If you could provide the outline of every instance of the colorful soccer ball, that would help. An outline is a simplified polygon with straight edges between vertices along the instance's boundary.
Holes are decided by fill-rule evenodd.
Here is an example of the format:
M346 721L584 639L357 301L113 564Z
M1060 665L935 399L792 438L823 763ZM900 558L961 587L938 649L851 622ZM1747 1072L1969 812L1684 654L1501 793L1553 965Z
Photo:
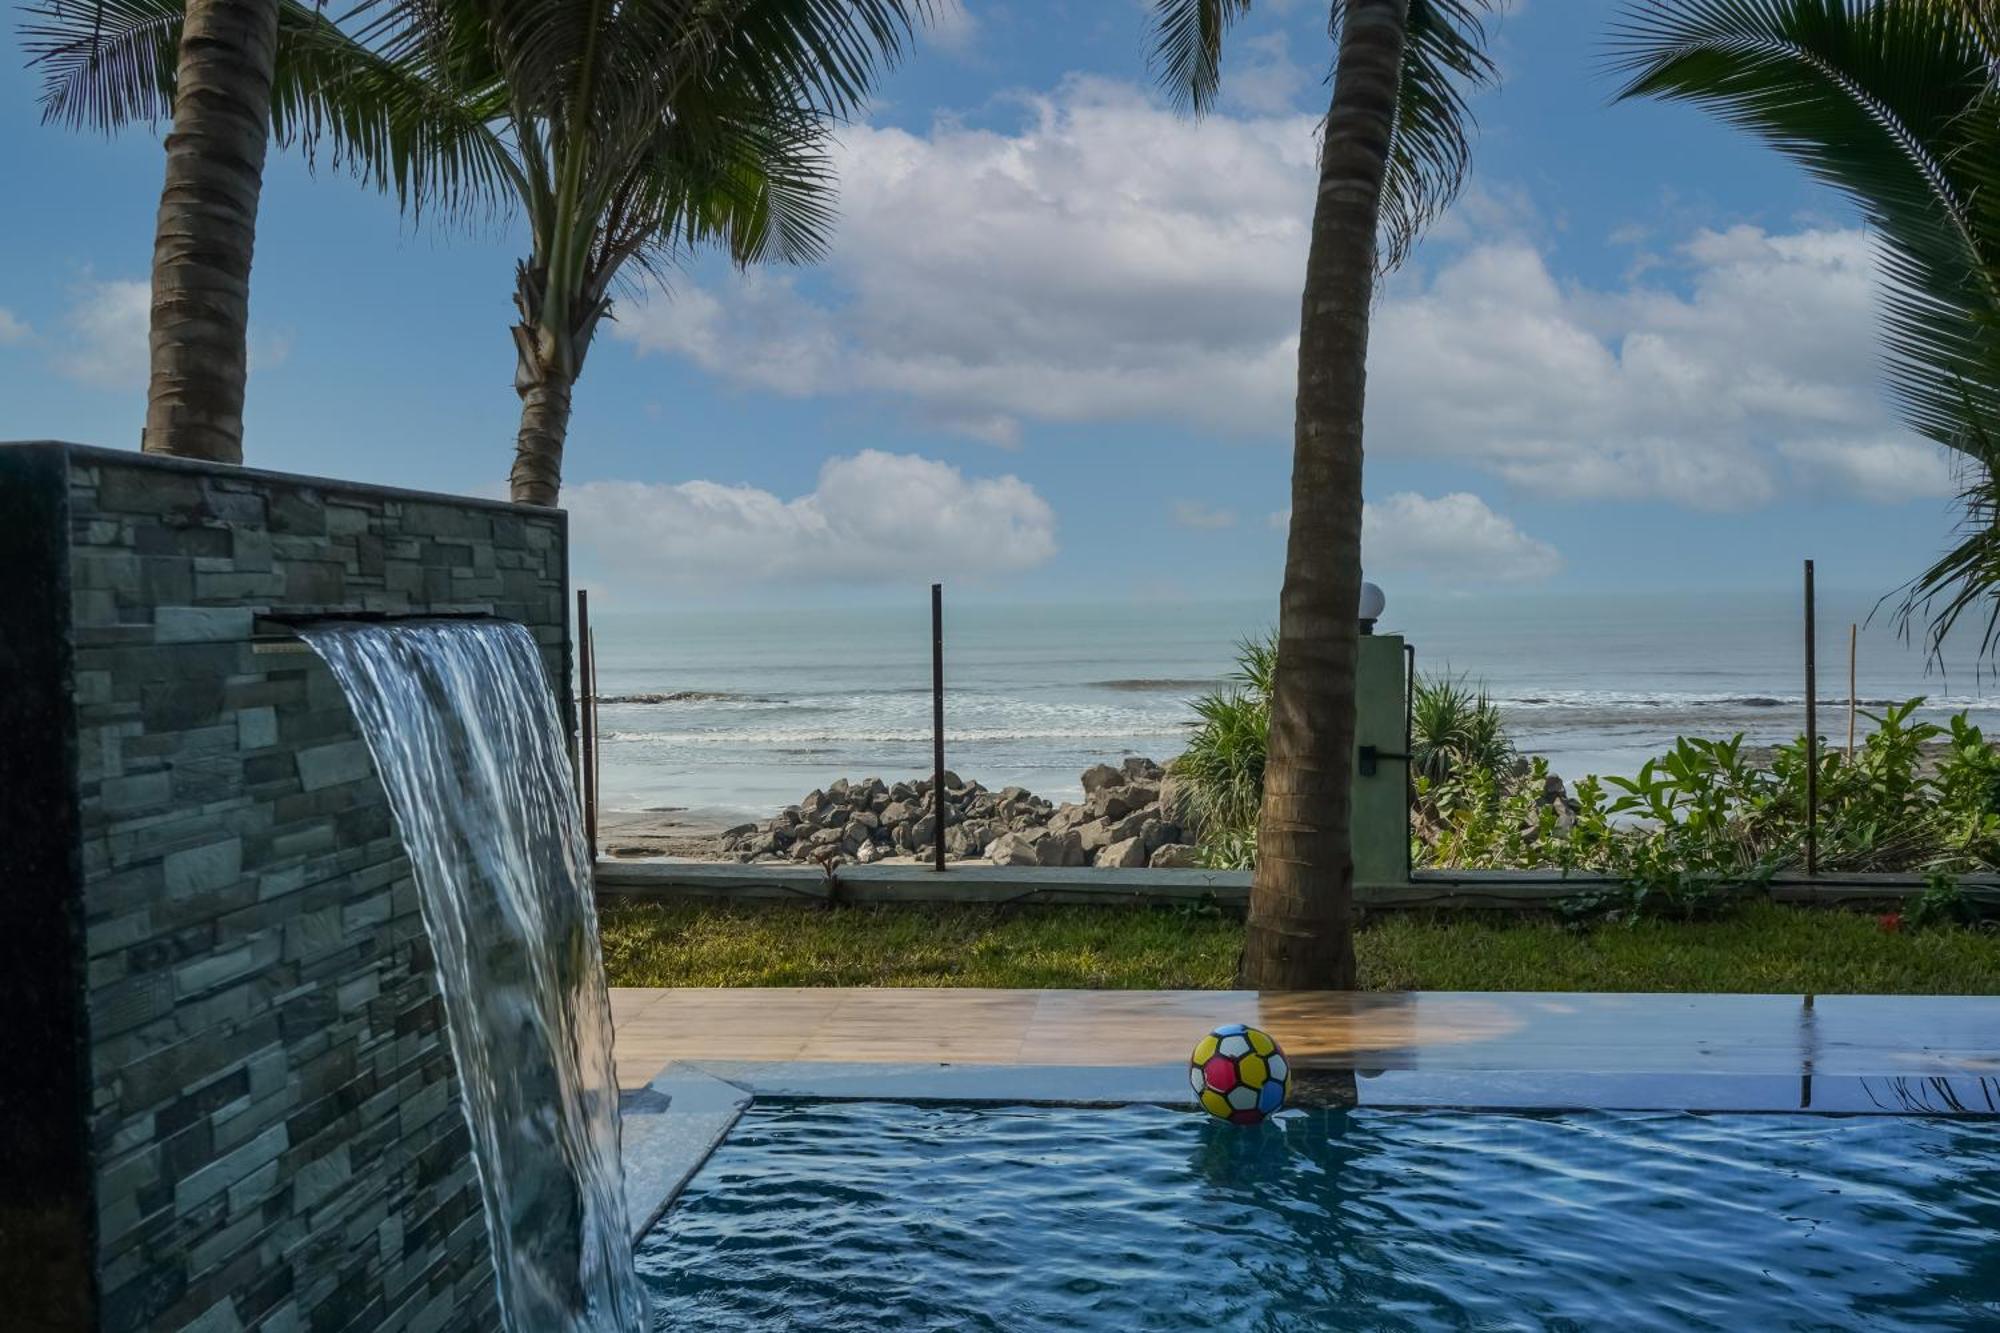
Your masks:
M1215 1117L1241 1125L1257 1125L1284 1105L1289 1079L1288 1064L1279 1046L1267 1033L1240 1023L1218 1026L1196 1046L1190 1061L1190 1082L1202 1107Z

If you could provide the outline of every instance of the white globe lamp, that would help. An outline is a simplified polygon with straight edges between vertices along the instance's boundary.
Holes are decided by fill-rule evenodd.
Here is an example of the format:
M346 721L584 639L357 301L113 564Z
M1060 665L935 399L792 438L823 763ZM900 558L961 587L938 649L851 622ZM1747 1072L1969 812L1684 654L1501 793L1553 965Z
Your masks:
M1365 581L1360 586L1359 609L1359 633L1372 635L1376 621L1382 616L1386 607L1385 595L1379 585Z

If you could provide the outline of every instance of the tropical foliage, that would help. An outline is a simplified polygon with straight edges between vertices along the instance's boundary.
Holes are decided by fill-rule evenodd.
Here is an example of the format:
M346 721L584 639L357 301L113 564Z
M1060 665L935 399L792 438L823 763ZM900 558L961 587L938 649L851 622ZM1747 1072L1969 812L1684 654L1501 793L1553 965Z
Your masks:
M1276 658L1275 634L1240 642L1230 686L1198 697L1191 705L1200 720L1184 752L1169 766L1179 793L1177 814L1199 837L1204 864L1220 868L1248 867L1254 861L1255 827L1262 796Z
M1651 0L1629 9L1614 38L1618 62L1630 77L1621 95L1687 101L1764 140L1857 203L1879 244L1886 289L1882 323L1889 386L1911 427L1958 454L1964 465L1963 525L1958 544L1910 583L1902 609L1904 626L1927 614L1933 651L1966 612L1981 620L1984 649L2000 647L2000 377L2000 11L1991 0Z
M1803 737L1754 759L1740 735L1724 740L1684 738L1629 778L1583 779L1566 801L1548 793L1546 761L1537 759L1516 777L1475 768L1437 785L1421 778L1412 862L1420 868L1559 869L1612 879L1622 886L1583 905L1630 916L1697 917L1721 909L1735 887L1766 884L1775 873L1801 865L1807 822L1806 782L1810 761ZM1824 871L1911 873L1950 878L2000 868L2000 753L1962 713L1943 725L1911 720L1922 699L1913 699L1868 716L1877 728L1849 755L1823 747L1818 756L1818 859Z
M1413 775L1434 789L1450 782L1458 774L1482 771L1500 773L1510 770L1515 760L1515 750L1499 710L1483 685L1469 685L1463 677L1418 675L1411 704L1411 763Z
M832 220L828 133L868 95L879 66L898 57L928 0L749 0L723 5L647 0L612 6L553 0L380 0L332 21L299 0L283 0L270 116L275 137L396 194L406 208L463 217L518 210L528 222L532 251L516 268L515 387L523 405L511 483L516 501L555 503L574 383L618 284L660 278L693 249L715 245L740 262L809 260L821 254ZM39 0L23 33L45 76L44 110L51 118L104 129L161 117L172 104L184 0Z

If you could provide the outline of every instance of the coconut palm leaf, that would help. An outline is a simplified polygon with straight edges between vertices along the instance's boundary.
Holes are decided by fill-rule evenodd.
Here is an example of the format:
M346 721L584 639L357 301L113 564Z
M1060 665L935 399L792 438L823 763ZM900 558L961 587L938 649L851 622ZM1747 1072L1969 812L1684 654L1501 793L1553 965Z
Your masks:
M505 203L513 183L512 163L493 126L505 103L492 96L469 96L423 69L370 48L319 9L298 0L282 0L272 96L272 132L278 143L351 173L412 209L489 210ZM171 118L184 0L44 0L27 8L20 32L32 66L41 70L43 120L109 133L135 122L154 123Z
M1466 97L1495 80L1497 71L1485 49L1484 17L1495 10L1494 0L1411 0L1394 135L1381 205L1381 265L1385 271L1400 265L1431 222L1447 208L1461 188L1470 164L1469 133L1475 121ZM1151 64L1156 80L1176 107L1200 116L1212 106L1220 85L1223 40L1228 29L1250 11L1250 0L1155 0ZM1335 0L1329 11L1329 29L1336 49L1346 5Z
M1963 456L1965 478L1961 542L1908 585L1898 614L1906 634L1920 614L1934 656L1962 617L1983 607L1982 651L2000 646L2000 528L2000 485L1993 474L2000 426L2000 108L1995 81L2000 62L1993 0L1655 0L1630 12L1614 33L1614 64L1630 77L1620 97L1648 96L1694 103L1762 139L1853 200L1879 241L1884 357L1888 386L1910 427Z

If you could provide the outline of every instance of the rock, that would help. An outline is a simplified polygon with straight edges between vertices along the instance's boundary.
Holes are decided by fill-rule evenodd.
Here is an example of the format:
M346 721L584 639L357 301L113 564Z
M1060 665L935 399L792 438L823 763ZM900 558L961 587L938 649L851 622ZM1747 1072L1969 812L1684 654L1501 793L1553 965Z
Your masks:
M980 855L997 832L988 821L974 819L951 827L947 831L946 844L948 853L964 856Z
M841 829L828 827L816 830L805 840L803 845L810 849L830 846L840 843L844 837Z
M861 845L854 856L859 864L871 864L885 854L873 841Z
M1163 776L1163 771L1160 765L1149 758L1131 756L1122 760L1122 770L1130 781L1155 782Z
M757 832L760 826L753 822L735 826L724 831L721 836L725 839L740 839L745 835Z
M1186 835L1184 829L1180 825L1149 819L1144 826L1141 835L1149 851L1156 850L1162 846L1184 842Z
M1127 778L1121 770L1105 764L1097 764L1086 770L1081 776L1081 784L1085 794L1092 794L1100 790L1123 785Z
M834 780L825 791L827 798L838 803L845 803L851 786L845 778Z
M860 847L871 843L873 830L867 825L861 822L859 818L854 818L841 830L839 841L842 848L850 853L857 851Z
M1109 821L1109 835L1107 842L1121 841L1141 834L1146 825L1151 822L1158 822L1152 809L1147 808L1134 811L1117 820Z
M1011 832L1001 835L986 848L986 858L998 866L1031 866L1040 864L1036 843L1023 834Z
M884 825L892 826L909 822L918 815L918 808L907 800L897 799L884 806L879 813L880 822Z
M1184 843L1166 843L1153 850L1147 863L1153 869L1174 869L1197 868L1197 847Z
M1089 860L1082 846L1080 835L1074 830L1058 835L1046 835L1036 842L1037 864L1044 867L1080 867L1088 864Z
M1132 800L1124 788L1100 788L1090 793L1086 801L1086 808L1095 819L1117 819L1138 808L1139 803Z
M1185 789L1181 780L1170 772L1159 780L1158 803L1163 821L1185 823Z
M1047 820L1047 827L1054 832L1062 832L1078 827L1090 819L1089 813L1080 805L1066 804L1056 810Z
M872 832L879 827L881 822L878 816L870 810L864 809L857 809L852 817L852 822L860 824Z
M1075 831L1079 837L1082 849L1087 853L1095 853L1109 846L1118 839L1111 824L1106 821L1098 820L1078 826Z
M1124 789L1125 798L1137 809L1157 804L1160 796L1158 783L1149 782L1134 782L1128 784Z
M1100 868L1138 868L1148 865L1148 854L1142 839L1130 838L1097 850L1093 864Z

